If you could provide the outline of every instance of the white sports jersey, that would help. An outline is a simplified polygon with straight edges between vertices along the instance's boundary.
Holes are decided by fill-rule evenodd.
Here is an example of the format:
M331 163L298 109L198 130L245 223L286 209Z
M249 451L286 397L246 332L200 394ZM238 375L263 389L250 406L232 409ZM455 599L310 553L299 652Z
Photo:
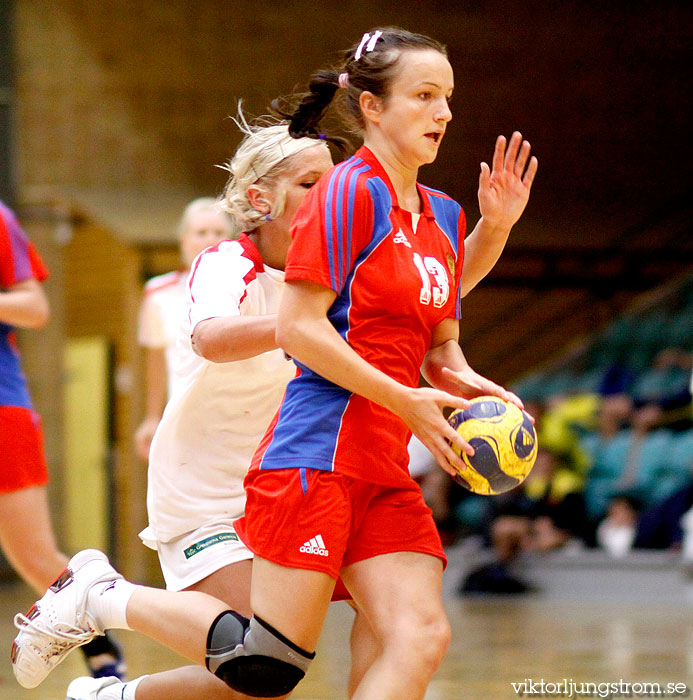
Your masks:
M150 279L145 286L144 295L139 314L138 340L141 345L147 348L164 350L167 370L167 391L169 398L175 389L175 378L173 374L175 348L183 316L187 307L188 294L187 289L188 271L173 271Z
M285 273L264 266L255 246L244 233L238 241L225 241L201 253L193 263L189 282L190 298L189 318L181 329L175 363L178 387L169 400L152 442L149 461L147 501L150 527L147 535L163 542L222 517L227 518L241 515L245 504L243 481L252 456L281 402L286 385L296 372L294 366L279 348L248 359L225 363L210 362L191 352L190 335L198 323L209 318L244 315L255 316L277 313Z

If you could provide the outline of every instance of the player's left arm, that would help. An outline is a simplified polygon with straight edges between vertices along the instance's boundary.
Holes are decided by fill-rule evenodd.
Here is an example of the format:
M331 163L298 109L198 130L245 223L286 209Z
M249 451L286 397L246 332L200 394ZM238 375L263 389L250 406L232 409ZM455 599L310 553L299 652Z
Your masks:
M48 300L39 281L33 278L29 278L12 285L0 292L0 321L9 325L25 328L37 329L42 327L48 322L50 313Z
M212 362L223 363L247 359L278 348L275 338L276 324L276 313L260 316L225 316L206 319L196 325L191 336L191 342L194 352Z
M528 201L531 187L538 168L538 162L535 156L529 157L531 148L529 142L522 139L520 132L514 132L507 147L505 136L499 136L496 141L491 170L487 163L481 163L478 196L481 218L472 232L465 240L465 254L460 289L462 298L490 272L502 253L512 227L520 217Z
M432 336L431 346L424 359L421 370L424 378L429 384L437 389L468 399L480 396L496 396L523 408L522 401L513 393L479 374L471 368L459 344L459 320L448 317L434 328Z
M276 314L255 315L241 311L242 301L247 293L251 261L243 254L239 256L237 247L230 246L223 249L209 249L201 253L194 262L189 280L189 316L190 338L193 351L210 362L223 363L248 359L278 348L275 340Z

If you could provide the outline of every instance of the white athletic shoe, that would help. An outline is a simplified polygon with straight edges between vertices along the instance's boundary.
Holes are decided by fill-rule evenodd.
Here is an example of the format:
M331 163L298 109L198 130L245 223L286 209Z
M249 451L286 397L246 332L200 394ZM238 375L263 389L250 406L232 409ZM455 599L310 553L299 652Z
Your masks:
M72 557L64 571L49 588L45 595L31 607L26 615L17 614L14 619L15 626L19 631L12 645L11 656L14 674L19 684L25 688L33 688L39 685L56 665L60 663L71 650L90 641L96 636L104 633L86 608L88 592L95 584L124 578L110 565L105 554L97 550L85 550Z
M106 687L122 682L119 678L115 677L94 678L92 677L79 677L71 682L67 690L67 694L65 700L97 700L97 695L100 690Z

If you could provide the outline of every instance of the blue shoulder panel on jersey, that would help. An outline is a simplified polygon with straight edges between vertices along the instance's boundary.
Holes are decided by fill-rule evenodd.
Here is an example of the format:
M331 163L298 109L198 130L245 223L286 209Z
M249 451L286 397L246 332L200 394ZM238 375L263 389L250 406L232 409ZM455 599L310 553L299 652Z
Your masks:
M351 287L356 271L368 258L375 249L385 240L392 230L392 225L390 219L390 212L392 208L392 198L386 185L380 177L370 177L367 182L367 187L371 194L371 200L373 208L373 229L370 242L359 252L353 265L348 268L342 291L338 295L328 312L328 318L342 337L347 338L348 332L348 314L352 303L351 294Z
M438 192L429 188L424 188L427 194L430 205L438 225L448 239L456 255L459 253L459 232L458 225L461 206L456 202L443 193Z
M338 292L342 289L346 272L351 266L350 254L356 184L359 175L371 168L360 158L353 157L336 167L331 176L327 189L324 215L326 232L331 284L334 290Z
M33 277L29 251L29 241L14 213L0 201L0 236L4 239L2 248L9 247L9 251L2 251L9 254L8 259L2 260L5 265L11 266L13 270L11 283L20 282Z

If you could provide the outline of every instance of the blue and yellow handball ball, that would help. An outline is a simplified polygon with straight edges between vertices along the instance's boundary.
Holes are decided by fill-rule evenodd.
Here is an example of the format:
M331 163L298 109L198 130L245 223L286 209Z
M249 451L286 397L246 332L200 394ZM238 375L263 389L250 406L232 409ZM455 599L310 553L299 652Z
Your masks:
M468 469L459 473L454 480L472 492L483 495L494 495L508 491L521 484L530 472L536 460L538 445L534 426L528 414L515 405L493 396L482 396L472 400L469 408L456 410L449 416L448 421L458 434L474 448L475 454L471 457L463 453L453 444L453 449L462 459Z

